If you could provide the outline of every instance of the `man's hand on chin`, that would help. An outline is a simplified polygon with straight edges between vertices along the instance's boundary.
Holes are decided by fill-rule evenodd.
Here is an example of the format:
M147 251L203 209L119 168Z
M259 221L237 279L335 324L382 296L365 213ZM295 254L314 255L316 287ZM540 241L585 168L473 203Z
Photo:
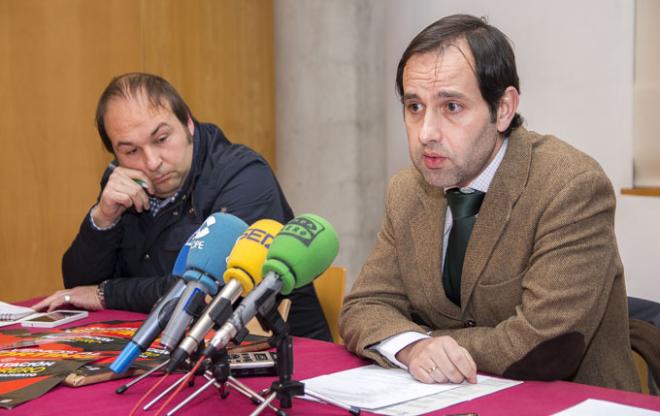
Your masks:
M454 339L448 336L442 336L420 340L409 345L396 354L397 360L406 365L411 375L416 379L424 383L461 383L466 380L470 383L476 383L477 365L467 350L459 345Z

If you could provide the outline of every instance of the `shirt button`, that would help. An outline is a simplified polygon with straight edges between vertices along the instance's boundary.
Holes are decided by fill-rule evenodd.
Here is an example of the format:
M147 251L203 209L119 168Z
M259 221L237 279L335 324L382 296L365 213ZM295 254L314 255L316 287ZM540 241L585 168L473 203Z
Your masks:
M173 216L178 216L179 215L178 211L174 211L173 214Z
M474 327L478 324L473 320L468 320L464 321L464 327L466 328L473 327Z
M143 259L146 261L148 261L150 259L150 255L148 253L144 255Z

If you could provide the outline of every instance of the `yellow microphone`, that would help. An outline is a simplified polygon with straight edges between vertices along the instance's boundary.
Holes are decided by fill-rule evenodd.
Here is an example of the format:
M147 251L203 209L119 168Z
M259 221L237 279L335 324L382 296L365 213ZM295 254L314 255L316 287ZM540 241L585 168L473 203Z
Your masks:
M247 295L263 279L262 268L272 241L283 227L282 223L269 219L263 219L256 222L252 225L239 237L230 254L227 261L227 267L223 277L226 285L234 279L242 285L242 296Z

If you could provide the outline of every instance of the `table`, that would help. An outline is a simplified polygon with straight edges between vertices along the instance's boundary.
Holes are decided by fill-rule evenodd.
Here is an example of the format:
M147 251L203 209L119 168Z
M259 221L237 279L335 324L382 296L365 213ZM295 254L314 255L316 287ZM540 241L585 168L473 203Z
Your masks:
M660 398L651 396L561 381L549 382L527 382L482 398L460 404L432 413L436 415L457 414L475 412L481 416L548 415L574 405L588 398L600 399L649 409L660 410ZM64 386L58 386L40 398L18 406L10 411L0 409L0 414L37 416L44 415L127 415L137 401L158 379L152 377L135 386L122 395L115 394L115 390L128 380L123 379L75 388ZM325 342L301 338L294 338L294 379L299 380L369 364L367 362L346 351L343 346ZM249 415L256 407L248 399L232 390L228 398L224 400L219 397L215 388L209 388L176 415ZM296 398L287 413L292 416L307 415L329 416L348 415L345 410ZM107 310L90 313L90 317L67 325L74 326L103 321L144 319L145 315L122 311ZM255 377L240 380L257 391L268 387L275 378L271 377ZM173 402L177 403L195 389L185 388ZM137 415L154 415L156 410L139 411ZM275 414L268 409L261 414L267 416ZM199 378L195 386L201 386L205 380Z

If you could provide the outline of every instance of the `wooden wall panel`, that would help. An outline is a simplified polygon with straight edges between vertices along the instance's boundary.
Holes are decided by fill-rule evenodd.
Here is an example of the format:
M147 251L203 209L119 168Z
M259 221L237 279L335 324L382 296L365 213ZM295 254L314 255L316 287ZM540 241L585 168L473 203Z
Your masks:
M129 71L146 71L162 74L179 89L198 119L218 123L233 141L246 143L274 162L274 102L272 42L272 1L113 0L109 1L72 0L0 0L0 144L0 289L0 300L11 301L47 294L61 287L61 256L75 235L81 220L96 198L100 176L111 156L105 152L94 128L94 109L99 95L112 76Z
M274 120L274 74L272 1L223 0L199 0L191 1L169 0L142 0L142 34L145 47L144 64L149 70L162 75L173 83L186 99L196 118L204 121L213 120L221 126L230 140L246 144L263 154L271 163L275 163Z

